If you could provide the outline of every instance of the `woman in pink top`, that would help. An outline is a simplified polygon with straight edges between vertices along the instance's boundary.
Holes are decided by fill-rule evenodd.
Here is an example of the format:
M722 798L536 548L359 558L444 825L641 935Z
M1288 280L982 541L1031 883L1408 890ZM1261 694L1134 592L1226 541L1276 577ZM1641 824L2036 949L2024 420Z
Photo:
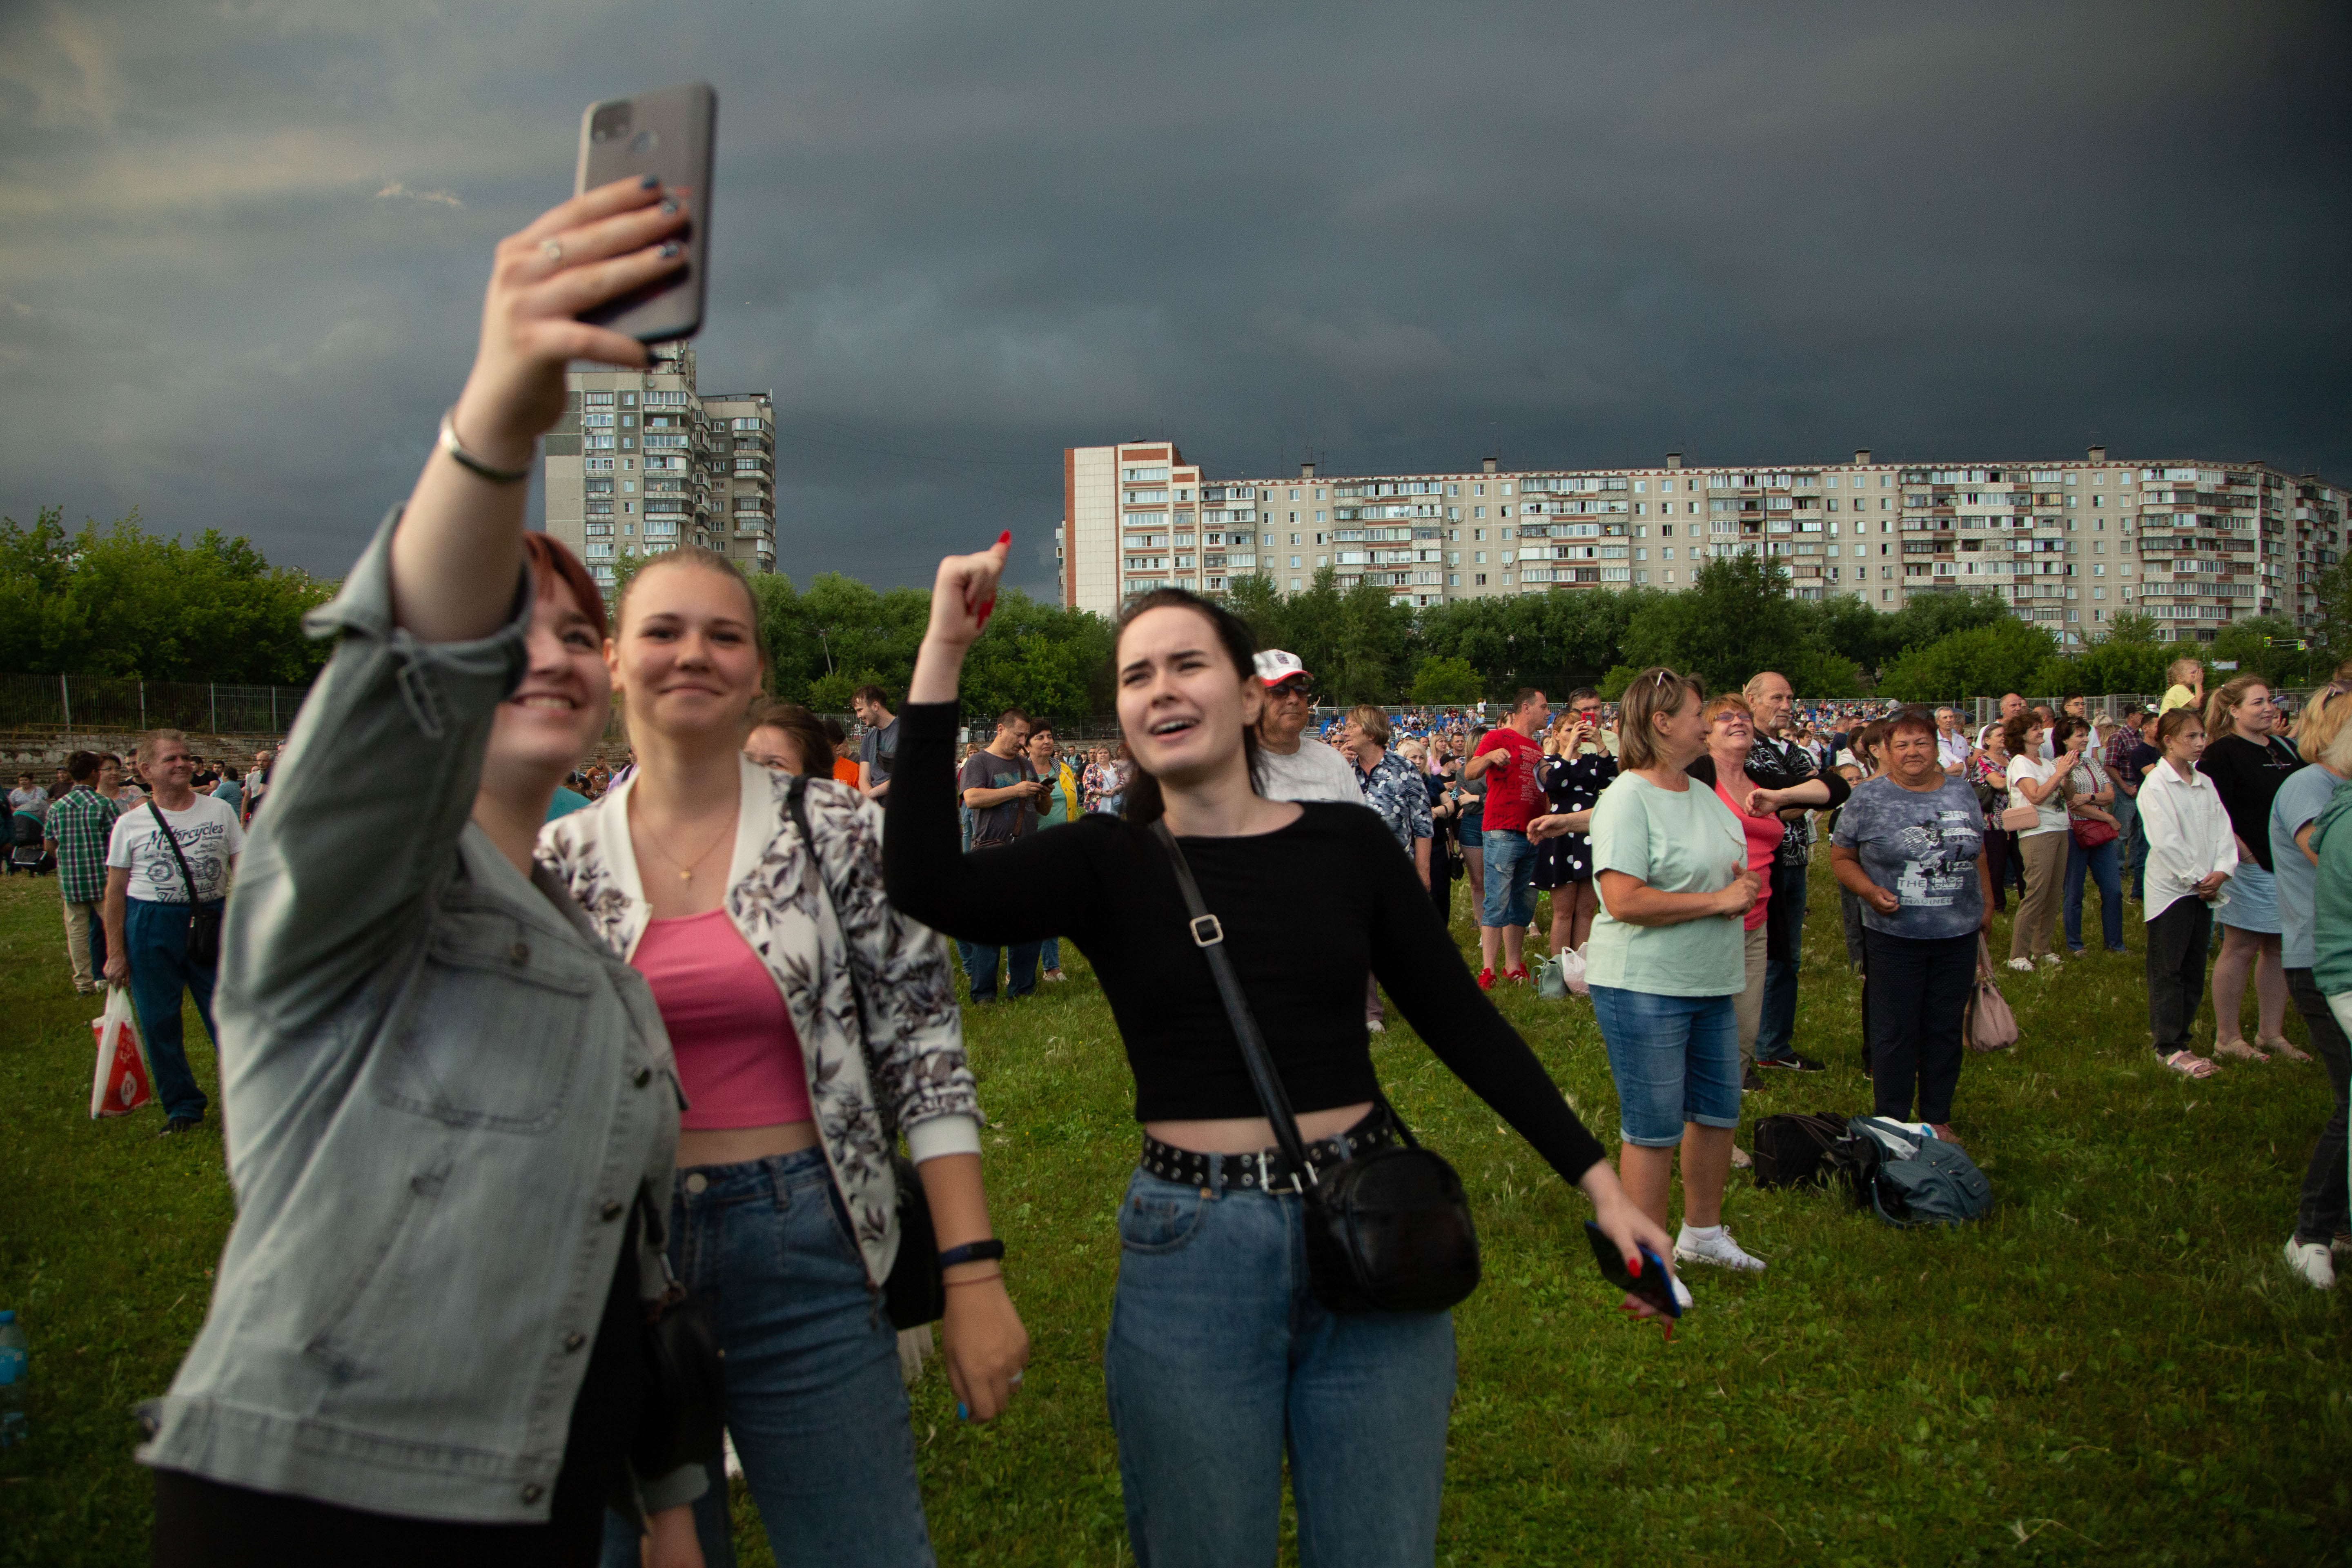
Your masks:
M743 756L744 723L764 673L755 602L732 563L710 552L686 547L656 558L624 590L607 654L640 766L602 799L548 826L539 849L612 946L646 975L668 1029L686 1100L669 1251L675 1270L711 1308L727 1363L727 1424L771 1542L793 1560L879 1565L931 1563L896 1339L880 1296L900 1247L892 1152L901 1133L928 1197L949 1288L941 1345L950 1382L972 1417L985 1421L1005 1408L1027 1359L1028 1339L1006 1293L981 1177L979 1103L964 1055L950 966L939 936L898 915L883 896L879 813L854 789L826 778L778 774ZM729 1534L723 1480L697 1510L697 1527L713 1561ZM607 1536L606 1563L636 1563L635 1532L617 1524ZM812 844L788 809L792 787L802 786Z
M1744 1089L1758 1088L1754 1051L1759 1029L1767 962L1767 913L1771 892L1769 869L1786 829L1780 811L1800 807L1833 807L1852 792L1844 780L1832 773L1821 774L1783 791L1765 788L1745 771L1755 736L1753 712L1744 697L1727 693L1707 702L1702 710L1708 753L1688 770L1691 777L1709 785L1741 821L1748 853L1748 867L1760 874L1763 883L1745 920L1745 988L1736 1003Z

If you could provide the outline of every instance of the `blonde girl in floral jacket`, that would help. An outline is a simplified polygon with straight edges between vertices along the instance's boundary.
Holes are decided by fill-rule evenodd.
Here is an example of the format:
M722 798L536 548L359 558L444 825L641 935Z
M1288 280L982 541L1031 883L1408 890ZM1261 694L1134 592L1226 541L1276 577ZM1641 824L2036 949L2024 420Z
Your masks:
M950 968L939 936L898 914L883 897L879 813L853 788L820 777L802 781L814 857L787 807L793 780L741 757L742 725L764 667L751 594L725 557L684 548L646 566L624 591L606 653L641 766L597 803L546 826L539 849L612 948L646 976L669 1029L686 1096L669 1250L676 1273L710 1305L727 1363L727 1424L770 1538L811 1561L863 1564L930 1564L906 1395L881 1290L900 1248L891 1152L900 1132L921 1178L942 1253L992 1239L979 1160L981 1111L962 1047ZM982 1247L982 1258L949 1267L943 1353L955 1392L973 1419L990 1419L1006 1406L1028 1356L1027 1336L1003 1287L1000 1247ZM706 1556L721 1563L728 1530L723 1483L697 1511ZM607 1563L636 1563L635 1533L616 1521L607 1539Z

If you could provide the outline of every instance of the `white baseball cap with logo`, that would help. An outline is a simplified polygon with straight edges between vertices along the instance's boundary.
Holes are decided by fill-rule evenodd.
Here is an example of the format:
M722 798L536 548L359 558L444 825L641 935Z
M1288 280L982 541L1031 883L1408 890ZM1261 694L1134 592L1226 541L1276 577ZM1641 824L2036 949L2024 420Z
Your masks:
M1309 678L1302 661L1294 654L1279 649L1265 649L1255 653L1254 661L1256 677L1265 686L1271 688L1290 678Z

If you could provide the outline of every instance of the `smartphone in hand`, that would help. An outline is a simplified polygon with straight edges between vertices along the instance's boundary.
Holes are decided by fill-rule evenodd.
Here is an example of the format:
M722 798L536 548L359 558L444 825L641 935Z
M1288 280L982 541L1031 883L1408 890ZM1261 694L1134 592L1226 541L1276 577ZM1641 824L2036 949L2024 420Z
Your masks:
M1611 1284L1651 1306L1670 1319L1679 1319L1684 1310L1674 1290L1665 1263L1645 1245L1639 1247L1643 1267L1638 1278L1628 1271L1616 1243L1591 1220L1584 1222L1588 1237L1602 1275Z
M702 326L707 297L707 265L711 216L711 174L717 103L715 90L709 83L693 83L590 105L583 116L574 194L627 177L656 176L688 211L690 223L680 237L687 265L639 289L583 312L581 319L650 343L693 337Z

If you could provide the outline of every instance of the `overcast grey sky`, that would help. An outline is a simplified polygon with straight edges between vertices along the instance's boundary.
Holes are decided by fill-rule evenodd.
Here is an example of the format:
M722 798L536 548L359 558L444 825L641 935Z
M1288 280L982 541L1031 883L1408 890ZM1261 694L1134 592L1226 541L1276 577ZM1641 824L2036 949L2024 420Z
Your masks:
M590 100L698 77L721 94L710 316L698 347L705 390L774 389L779 424L779 566L799 581L833 568L886 585L927 582L938 553L1015 530L1015 578L1048 595L1063 446L1165 434L1215 476L1276 472L1312 446L1332 471L1643 462L1675 447L1699 462L2062 456L2103 438L2117 455L2258 458L2352 478L2352 210L2343 5L1444 5L761 4L735 1L12 3L0 9L0 511L27 521L38 507L249 534L273 558L337 574L411 479L467 367L490 245L568 193L580 110Z

